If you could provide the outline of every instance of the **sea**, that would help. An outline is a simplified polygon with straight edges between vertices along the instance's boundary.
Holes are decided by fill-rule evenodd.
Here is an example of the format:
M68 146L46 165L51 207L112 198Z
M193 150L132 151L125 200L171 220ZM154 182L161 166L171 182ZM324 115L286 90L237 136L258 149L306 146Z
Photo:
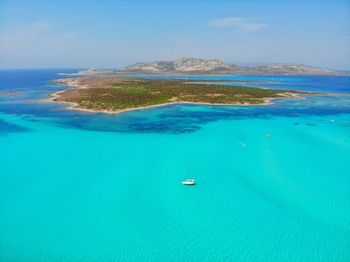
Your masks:
M76 72L76 69L35 69L29 70L0 70L0 262L29 262L158 261L210 262L221 261L279 261L283 262L350 261L350 76L208 76L174 77L192 80L211 80L224 85L239 85L318 92L312 95L304 95L302 99L277 99L269 106L221 106L176 104L115 114L91 113L64 109L66 105L43 102L51 93L70 88L53 82L59 72ZM180 183L186 178L195 178L197 185L185 186ZM170 78L172 76L151 76ZM133 77L151 77L140 75Z

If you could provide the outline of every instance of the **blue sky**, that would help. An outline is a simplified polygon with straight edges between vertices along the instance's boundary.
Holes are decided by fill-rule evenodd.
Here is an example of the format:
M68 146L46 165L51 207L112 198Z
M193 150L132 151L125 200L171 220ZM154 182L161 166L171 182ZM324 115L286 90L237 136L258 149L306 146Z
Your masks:
M235 0L197 1L192 0L162 1L128 0L78 1L72 0L32 1L0 0L0 68L94 67L113 68L121 67L134 62L172 59L182 57L218 58L226 62L253 63L301 63L337 69L350 69L350 0L304 1Z

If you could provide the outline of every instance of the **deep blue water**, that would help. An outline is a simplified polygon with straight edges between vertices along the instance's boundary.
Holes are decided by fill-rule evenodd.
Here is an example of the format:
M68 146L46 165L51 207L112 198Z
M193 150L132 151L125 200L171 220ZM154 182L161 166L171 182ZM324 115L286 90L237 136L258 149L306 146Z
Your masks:
M66 88L52 82L58 72L72 72L76 70L0 70L0 261L350 261L350 96L309 95L299 100L275 100L274 105L241 107L235 106L208 106L181 104L111 115L86 113L64 109L63 105L38 102L52 92ZM237 84L284 89L350 94L350 77L252 76L191 76L190 79L216 80L250 80ZM194 187L183 187L180 182L187 177L195 177L199 184Z

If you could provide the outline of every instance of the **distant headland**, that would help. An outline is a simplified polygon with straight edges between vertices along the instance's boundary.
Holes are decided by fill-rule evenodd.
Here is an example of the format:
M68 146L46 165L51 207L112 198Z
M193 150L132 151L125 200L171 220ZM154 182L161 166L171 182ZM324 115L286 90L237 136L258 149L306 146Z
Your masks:
M124 68L117 70L106 70L90 69L71 74L72 75L81 76L85 76L109 74L147 74L170 75L333 75L337 76L344 75L349 75L349 72L345 72L321 68L300 64L273 64L248 67L225 63L217 59L187 58L182 58L171 61L157 61L131 64Z

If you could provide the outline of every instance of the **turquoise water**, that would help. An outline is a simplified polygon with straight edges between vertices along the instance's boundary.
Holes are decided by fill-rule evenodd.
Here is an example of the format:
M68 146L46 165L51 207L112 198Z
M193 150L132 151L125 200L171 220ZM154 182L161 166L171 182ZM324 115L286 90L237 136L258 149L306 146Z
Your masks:
M55 71L3 71L0 91L19 91L16 97L0 97L0 261L350 261L350 96L309 96L302 100L279 100L272 106L243 107L175 105L126 113L115 116L68 111L57 105L34 103L32 99L46 96L50 91L63 89L47 81L55 77ZM349 78L324 78L321 85L318 78L305 78L306 86L301 77L281 77L275 86L305 86L305 90L326 86L350 94ZM183 187L180 182L189 177L195 177L198 183L195 187Z

